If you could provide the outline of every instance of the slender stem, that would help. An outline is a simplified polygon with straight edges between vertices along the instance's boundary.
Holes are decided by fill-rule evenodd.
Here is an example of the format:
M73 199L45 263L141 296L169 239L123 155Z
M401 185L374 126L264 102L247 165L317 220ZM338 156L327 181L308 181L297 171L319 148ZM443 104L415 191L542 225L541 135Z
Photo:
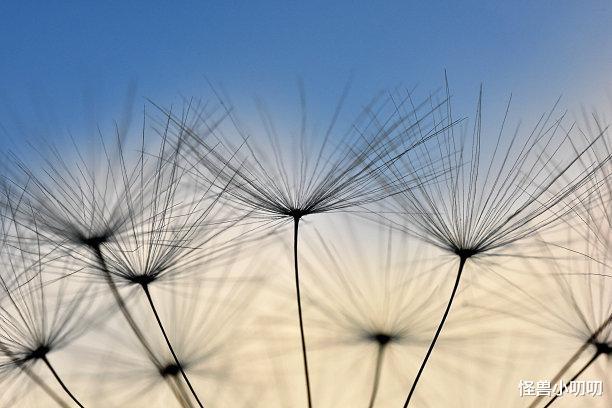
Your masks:
M20 369L33 381L44 390L47 395L51 398L60 406L64 408L70 408L70 406L38 376L34 373L27 367L21 364L19 364Z
M592 357L569 381L570 382L574 381L592 364L601 354L600 352L596 352ZM559 396L560 395L556 395L543 407L546 408L550 406L554 403L554 402Z
M467 257L460 257L460 261L454 286L444 313L440 322L430 345L413 383L407 398L403 407L407 408L413 395L417 385L426 365L429 358L433 350L444 325L450 310L459 285L463 270Z
M551 381L553 383L557 383L565 373L575 362L600 334L604 330L612 323L612 315L610 315L591 335L588 340L584 342L582 346L574 353L566 363L559 371ZM540 401L545 397L543 396L538 396L529 406L528 408L535 408Z
M37 375L26 365L20 360L14 357L14 354L1 343L0 344L0 351L10 358L15 365L20 369L35 383L42 388L45 392L51 398L59 405L64 408L69 408L69 405L54 391Z
M175 380L176 387L182 398L184 402L183 401L183 406L186 408L191 408L194 406L193 405L181 380L175 376L171 376Z
M160 366L161 364L159 360L153 351L142 331L141 331L133 317L129 311L123 299L120 294L109 270L100 245L93 245L91 248L95 254L100 267L104 273L105 278L116 303L125 319L141 344L147 353L148 357L156 366ZM177 400L182 404L180 399L177 395Z
M295 274L296 296L297 301L299 322L301 339L301 343L303 359L307 396L308 408L312 408L312 403L310 383L308 364L306 343L305 338L303 321L301 300L299 279L298 258L298 232L300 217L295 216L294 219L294 266Z
M171 353L176 364L180 371L182 376L186 383L193 396L196 400L199 406L199 407L203 408L203 405L198 396L187 376L182 365L179 360L169 339L159 316L153 301L149 290L146 284L142 286L150 306L155 316L156 320L165 340L169 350Z
M574 364L577 359L581 356L584 351L589 345L586 341L572 356L560 370L551 381L551 383L556 384L570 367ZM535 408L538 404L545 396L541 395L536 397L529 406L528 408Z
M63 381L50 362L46 356L44 356L41 358L58 382L62 388L66 393L79 407L84 408L84 407L79 401L72 393Z
M369 401L368 408L373 408L375 402L379 387L382 368L384 357L384 352L386 348L386 345L378 344L378 349L376 363L374 379L371 394Z
M115 301L119 308L125 319L143 347L144 347L150 359L155 362L159 363L157 358L153 352L151 347L146 340L146 339L127 307L123 299L120 294L109 270L99 244L92 247L98 261L99 265L103 271L107 283L110 289Z
M179 379L172 375L170 379L169 377L166 382L168 386L179 403L181 407L186 408L192 408L193 406L182 384Z

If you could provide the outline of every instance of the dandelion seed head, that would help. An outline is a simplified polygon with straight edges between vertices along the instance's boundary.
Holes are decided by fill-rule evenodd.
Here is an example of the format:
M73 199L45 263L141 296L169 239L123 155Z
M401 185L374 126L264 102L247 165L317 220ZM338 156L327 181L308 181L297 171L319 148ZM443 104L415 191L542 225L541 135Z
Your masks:
M169 115L177 130L178 142L189 146L197 177L214 182L225 191L225 201L236 208L247 210L254 217L276 220L299 219L308 215L357 209L390 196L397 184L387 174L389 165L400 157L411 153L419 145L435 138L438 132L437 123L432 117L441 112L444 102L434 101L433 97L419 104L413 104L412 94L395 100L393 96L374 101L363 110L345 131L339 131L339 117L345 94L341 99L329 125L323 132L307 126L305 111L298 139L292 137L292 132L279 134L269 114L262 111L262 121L268 141L267 149L260 148L259 139L246 130L234 112L221 101L232 127L231 133L239 135L240 139L236 142L227 137L215 122L213 126L205 115L192 113L198 120L193 121L171 116L170 112L162 109L165 115ZM411 105L401 115L398 106ZM285 148L281 142L289 143L291 148Z
M74 235L73 242L91 248L97 248L101 246L105 243L109 242L113 234L113 233L110 229L106 229L97 233L90 233L86 235L79 231L75 231Z
M556 105L549 111L541 115L535 125L523 134L518 126L512 135L508 130L509 100L498 134L487 137L494 142L492 146L482 144L488 131L482 122L482 89L478 100L471 138L467 128L459 129L449 126L438 139L440 145L433 149L425 145L419 159L425 161L424 168L441 167L442 175L433 182L417 183L416 188L406 188L393 197L389 210L400 218L396 225L413 235L464 260L507 247L555 224L574 211L580 202L596 190L591 181L606 160L579 169L581 161L597 142L604 142L604 131L586 139L586 147L577 147L571 137L576 127L565 124L565 114L559 114L555 118ZM404 161L397 162L393 169L399 179L410 170L413 163Z
M597 354L609 356L612 352L612 347L609 343L603 342L601 342L593 340L591 343L595 348Z
M380 347L385 346L391 343L400 341L400 336L392 334L383 332L375 332L370 334L365 338L369 341L377 343Z
M176 377L180 374L180 370L179 366L175 363L170 363L160 368L159 372L162 377ZM184 364L185 363L181 363L184 369L186 368Z
M152 283L156 280L156 275L152 275L147 273L143 273L143 274L136 275L128 277L127 280L135 284L137 284L143 286L147 286Z
M482 252L482 250L478 248L467 248L455 247L453 251L459 258L463 259L467 259L472 257L476 255L481 252Z
M35 349L30 351L28 354L26 359L29 360L41 359L45 357L51 351L51 347L49 345L43 344L42 344Z

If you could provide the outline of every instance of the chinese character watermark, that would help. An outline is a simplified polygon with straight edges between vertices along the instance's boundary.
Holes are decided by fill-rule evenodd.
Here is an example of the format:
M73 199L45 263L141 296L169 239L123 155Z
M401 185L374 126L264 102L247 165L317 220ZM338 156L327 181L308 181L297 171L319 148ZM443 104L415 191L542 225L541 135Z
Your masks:
M520 397L540 397L544 396L551 397L560 397L566 395L570 395L576 397L584 397L582 396L597 397L603 395L603 382L600 380L574 380L566 382L562 379L554 384L547 380L541 380L537 381L529 380L520 380L518 385Z

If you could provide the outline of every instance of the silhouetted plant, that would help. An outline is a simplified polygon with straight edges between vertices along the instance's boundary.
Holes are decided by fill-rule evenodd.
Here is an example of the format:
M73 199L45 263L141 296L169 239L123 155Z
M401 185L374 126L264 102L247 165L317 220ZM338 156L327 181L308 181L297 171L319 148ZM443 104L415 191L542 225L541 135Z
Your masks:
M450 311L467 261L500 250L541 230L573 211L581 199L594 191L590 180L603 163L593 163L586 169L579 170L568 182L562 178L578 167L580 157L600 139L603 133L595 134L583 149L574 154L570 140L571 127L566 131L562 125L564 115L554 118L555 108L541 116L536 124L524 138L519 138L519 128L505 140L509 102L497 138L486 162L482 160L481 140L482 134L482 90L478 101L472 136L468 139L464 132L457 138L455 127L446 127L437 151L429 149L419 156L424 160L442 164L446 177L438 183L416 183L416 188L406 189L394 196L396 205L394 209L402 219L400 226L405 225L408 232L441 249L456 256L459 260L454 286L436 332L403 407L408 406ZM392 164L400 179L406 173L412 173L413 162L399 161ZM561 155L567 158L561 161Z
M523 281L517 281L501 277L511 290L495 292L495 296L501 303L496 313L508 315L542 330L531 334L533 342L546 343L548 352L554 349L556 343L563 345L563 353L569 347L578 349L551 380L551 384L558 384L563 377L588 350L592 351L591 357L566 383L574 380L601 356L610 354L609 348L612 344L612 312L610 298L609 267L602 262L575 255L567 260L562 253L555 253L546 245L539 245L539 253L548 255L548 259L524 259L519 269L528 271L537 270L542 272L529 277L530 285L525 285ZM535 408L544 398L544 394L535 398L529 406ZM554 396L543 406L550 406L558 397ZM514 308L507 307L513 303Z
M16 211L14 218L23 226L37 225L36 233L100 273L109 287L120 310L144 348L152 358L154 354L147 338L128 309L117 287L117 279L123 283L137 284L142 288L182 376L199 406L203 406L196 392L183 370L164 329L149 289L153 282L180 274L189 263L198 258L197 250L223 230L221 225L205 224L220 196L201 190L196 191L195 198L183 195L181 179L185 172L177 163L181 145L170 147L163 134L156 155L145 153L144 131L136 155L126 154L126 138L119 134L111 149L100 136L101 155L87 161L76 146L78 161L69 163L58 150L52 147L53 159L47 159L42 172L33 172L23 162L16 161L26 179L20 181L17 177L9 181L7 190L24 202L30 211Z
M577 349L554 376L551 381L556 384L589 349L592 354L585 364L577 369L569 381L575 380L601 356L609 356L612 349L612 299L610 295L610 253L611 236L610 221L610 188L608 179L605 173L591 182L598 188L596 192L585 199L582 208L576 212L579 223L568 228L570 242L563 244L548 242L540 247L540 253L548 254L545 267L549 274L541 276L539 284L531 291L514 283L515 291L522 296L518 298L524 312L517 317L530 322L553 333L559 334L572 342L577 341ZM537 396L529 407L536 407L544 397ZM557 400L556 395L543 406L549 407ZM544 293L535 292L541 288L547 288ZM600 150L592 155L602 154Z
M334 226L334 230L342 230L338 237L327 240L317 231L317 238L307 241L312 243L308 248L310 256L305 259L305 269L308 273L303 286L309 290L305 298L309 305L311 338L318 339L318 343L313 343L312 348L336 347L361 347L375 355L367 406L371 408L375 405L387 354L392 352L395 367L401 366L403 372L413 363L418 364L418 354L422 348L428 345L431 334L436 328L436 317L445 304L440 285L444 261L428 258L418 242L410 242L390 228L381 226L374 232L361 226L361 232L367 234L370 244L360 241L354 223L348 222L345 229ZM458 325L469 325L469 318L464 317L454 322ZM447 338L447 343L458 342L466 338L456 337ZM411 360L399 363L400 358ZM358 357L363 358L363 350Z
M553 383L569 372L575 380L612 350L612 311L608 293L612 189L606 121L596 114L586 127L565 126L565 114L545 113L522 138L520 128L508 133L509 105L493 138L483 123L481 90L471 135L464 121L454 120L448 88L445 95L434 94L415 105L412 91L380 94L343 130L342 109L349 104L345 91L324 128L310 120L303 90L297 131L280 128L261 101L258 105L262 126L249 129L223 96L212 104L190 99L181 110L157 108L154 115L144 114L142 133L132 139L127 126L117 125L112 139L99 132L91 139L71 139L73 149L47 141L31 145L41 163L10 153L2 164L0 211L0 377L3 403L13 406L24 402L33 383L57 405L169 404L171 399L181 407L246 406L297 405L305 396L287 381L304 381L308 405L380 407L390 401L387 390L411 387L403 405L472 405L471 392L482 386L508 384L508 365L518 366L522 354L515 343L524 339L531 362L540 363L540 347L554 348L555 334L562 338L563 356ZM58 357L75 358L80 371L100 357L87 382L72 384ZM355 223L352 217L315 226L316 214L352 213L377 223ZM293 272L289 290L273 279L260 280L285 267L284 258L290 259ZM326 368L334 375L333 387L313 393L313 377L322 385ZM435 348L440 377L422 376ZM296 304L301 347L298 357L288 338L296 342L295 311L286 304ZM490 396L503 397L503 392L489 392L482 406L500 406ZM300 364L285 364L276 358L283 353L302 360ZM414 391L424 380L434 382L423 397ZM277 238L289 224L293 232L291 243ZM340 375L342 363L350 362L351 375ZM267 290L261 304L255 303L260 286ZM456 268L455 279L448 280L448 267ZM485 289L484 283L494 283L498 291ZM505 326L507 316L517 326Z
M143 331L151 341L154 358L145 353L134 344L110 356L102 354L106 371L110 371L112 378L122 379L118 384L120 392L127 387L120 385L127 379L131 385L124 398L131 401L142 397L143 393L152 398L165 390L166 385L180 405L186 407L195 406L190 397L191 393L183 381L182 370L191 377L208 381L212 384L220 385L233 380L234 371L245 368L249 355L240 351L245 347L244 334L250 318L249 308L257 297L262 273L254 263L236 264L242 258L238 256L228 262L212 266L206 262L194 263L189 268L201 271L204 276L189 282L172 281L158 287L157 297L160 306L158 317L166 321L164 340L153 334L160 328L150 319L143 326ZM123 342L130 339L124 339L121 333L113 334L111 329L106 329L112 341ZM147 301L136 309L143 314L152 312ZM172 343L172 348L168 348L168 342ZM208 403L215 398L212 394Z
M380 102L376 101L364 109L347 131L335 137L340 113L346 93L342 96L329 124L322 133L310 133L307 126L306 103L302 92L302 121L297 140L289 138L297 150L293 157L283 150L273 121L264 108L260 110L265 133L268 137L271 156L267 155L255 146L231 110L226 107L227 116L234 126L234 130L241 138L237 147L229 139L219 136L218 122L208 123L197 111L190 116L200 120L187 127L184 115L174 120L181 143L190 144L194 163L201 165L200 175L227 189L225 199L231 206L247 210L250 215L274 223L292 222L295 286L308 406L312 407L312 401L300 290L298 251L299 222L306 216L341 211L357 210L388 197L396 192L397 185L387 175L389 165L435 137L441 129L436 126L440 122L432 119L445 101L435 103L430 99L417 106L412 106L407 114L399 115L398 107L412 103L410 95L397 102L391 98ZM428 167L427 174L420 174L419 182L424 182L438 175ZM407 188L413 179L412 174L402 177L402 188ZM415 173L422 169L414 168Z
M84 407L50 360L50 354L61 351L85 332L95 322L90 318L95 299L86 289L72 287L64 280L50 284L45 280L54 275L53 269L68 267L59 256L35 240L28 239L27 233L7 219L3 219L4 244L1 251L2 267L0 274L0 353L5 357L0 364L0 376L10 376L24 374L36 383L57 403L62 406L69 406L32 369L39 364L44 364L70 399L79 406ZM10 203L8 207L15 210Z

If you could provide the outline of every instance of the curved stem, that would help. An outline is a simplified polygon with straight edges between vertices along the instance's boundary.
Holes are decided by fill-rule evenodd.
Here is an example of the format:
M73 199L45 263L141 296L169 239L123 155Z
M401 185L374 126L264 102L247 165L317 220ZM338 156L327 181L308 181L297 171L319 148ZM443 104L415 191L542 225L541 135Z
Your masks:
M571 382L576 380L598 357L602 353L596 352L590 360L567 382ZM554 403L554 402L559 396L560 395L556 395L543 407L546 408L550 406Z
M565 373L577 360L582 354L592 343L601 333L608 326L612 323L612 315L610 315L591 335L588 340L584 342L582 346L574 353L566 363L559 371L551 381L551 383L557 383ZM535 408L540 401L545 397L543 396L538 396L529 406L528 408Z
M145 293L150 306L154 314L159 327L165 340L169 350L171 353L175 362L181 373L181 374L193 396L197 402L199 407L203 408L203 405L193 387L186 374L182 365L179 360L169 339L159 316L153 301L149 290L147 285L141 285Z
M191 408L194 406L193 405L182 382L181 383L180 379L175 376L173 376L177 389L179 392L184 402L184 407L187 408Z
M62 388L66 393L79 407L84 408L84 407L79 401L72 393L63 381L50 362L46 356L44 356L41 358L58 382Z
M375 371L374 380L368 406L368 408L373 408L375 402L379 387L382 368L384 357L384 352L387 345L379 344L378 347L378 351L377 355Z
M144 335L133 318L120 294L109 270L99 244L92 247L98 261L99 265L103 271L106 282L110 289L115 301L119 308L125 319L152 361L159 364L159 361L153 352Z
M54 391L37 375L30 370L30 369L23 365L19 365L20 369L33 381L44 390L47 395L54 400L57 404L63 408L70 408L70 406Z
M429 358L433 350L444 325L450 310L459 285L463 270L467 257L460 257L460 260L454 286L444 313L433 338L423 361L422 362L416 377L413 383L404 405L403 407L407 408L413 395L417 385L426 365Z
M147 300L148 300L158 325L166 342L166 343L174 361L181 372L181 375L187 384L191 393L197 402L199 407L203 408L204 406L201 401L190 382L188 377L174 350L162 323L152 298L147 285L142 285L142 288L147 296Z
M98 261L100 267L104 273L104 276L116 303L125 319L141 344L147 353L150 360L158 367L162 364L154 353L146 338L129 311L123 299L120 294L109 270L100 245L93 245L91 247ZM177 400L183 405L180 398L177 395Z
M299 279L298 258L298 232L300 217L294 217L294 268L295 274L296 296L297 301L299 322L301 339L301 343L303 359L306 386L308 407L312 408L312 403L310 383L308 364L307 353L304 330L301 299Z
M0 351L10 358L12 359L13 363L27 375L30 379L44 390L47 395L51 398L59 405L64 408L69 408L69 405L54 391L37 375L26 365L20 360L14 357L14 354L1 343L0 344Z
M552 384L556 384L582 354L589 345L586 341L572 356L560 370L551 381ZM536 397L529 406L528 408L535 408L538 404L545 396L541 395Z
M192 408L193 406L186 391L183 386L179 379L173 376L166 382L173 394L179 403L181 407L186 408Z

